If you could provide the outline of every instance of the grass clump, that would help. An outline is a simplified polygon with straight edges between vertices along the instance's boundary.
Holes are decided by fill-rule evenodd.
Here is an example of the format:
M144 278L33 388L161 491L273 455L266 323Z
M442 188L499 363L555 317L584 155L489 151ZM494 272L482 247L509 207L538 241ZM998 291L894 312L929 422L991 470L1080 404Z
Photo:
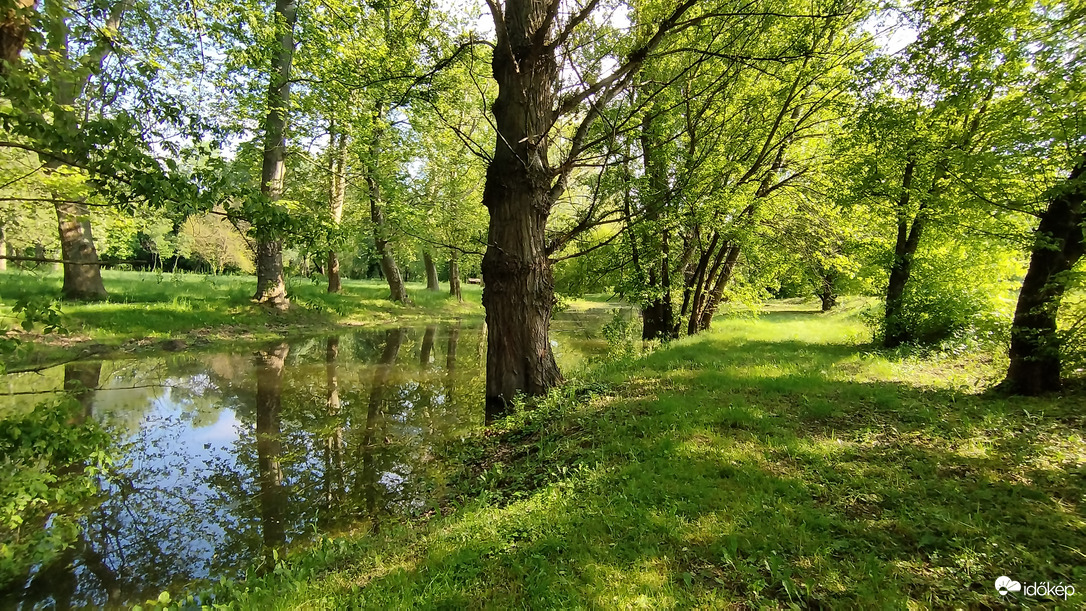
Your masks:
M272 574L221 585L203 600L237 608L633 608L985 608L1029 601L1020 594L1001 597L992 584L1003 574L1022 582L1064 582L1086 590L1086 522L1081 504L1086 495L1082 396L1008 400L982 392L1001 369L997 359L948 354L937 360L889 357L871 352L857 316L783 311L750 318L718 320L712 333L671 343L648 355L603 368L591 385L575 385L442 452L448 475L436 484L445 501L426 518L324 542L281 563ZM1069 600L1035 599L1040 603L1080 607L1082 593Z

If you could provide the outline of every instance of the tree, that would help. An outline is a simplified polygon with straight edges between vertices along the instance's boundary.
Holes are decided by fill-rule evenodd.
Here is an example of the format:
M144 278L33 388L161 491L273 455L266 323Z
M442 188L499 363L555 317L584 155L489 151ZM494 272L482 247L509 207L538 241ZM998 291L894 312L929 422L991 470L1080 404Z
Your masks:
M329 209L333 222L337 227L341 225L346 197L346 189L347 183L346 168L348 145L348 134L344 131L337 131L335 121L330 121L328 154L329 160ZM340 264L337 252L334 248L329 248L327 255L326 274L328 278L327 292L332 293L341 292Z
M1086 158L1079 161L1064 183L1053 189L1050 203L1041 216L1028 270L1023 281L1015 312L1009 352L1010 362L1002 388L1015 394L1036 395L1061 389L1061 373L1060 344L1057 334L1057 317L1061 301L1069 285L1070 272L1086 252L1086 235L1084 228L1086 217Z
M1019 20L1025 27L1019 27L1014 42L1027 59L1030 69L1020 73L1016 93L1000 111L1004 140L997 149L1002 178L1001 193L1015 194L1017 184L1041 185L1041 196L1003 203L1016 209L1031 210L1030 203L1040 203L1037 226L1032 236L1029 266L1021 286L1011 329L1008 372L1000 387L1010 393L1033 395L1060 390L1064 348L1058 328L1061 305L1074 280L1073 270L1086 251L1086 138L1084 107L1086 68L1082 38L1086 33L1083 18L1086 8L1081 2L1063 2L1037 10L1031 4Z
M273 205L280 197L284 189L286 145L286 133L290 104L291 70L294 51L294 31L297 20L297 8L295 0L276 0L272 17L277 35L272 48L272 60L267 97L267 113L264 123L264 149L261 174L261 192ZM253 300L283 310L289 305L283 275L283 262L282 257L283 241L275 222L253 224L256 234L256 258L257 288Z
M539 395L562 381L549 341L549 325L554 299L554 286L546 234L549 213L565 190L569 177L587 147L590 130L605 105L627 86L649 55L697 2L686 0L662 15L655 30L627 48L617 68L608 75L570 90L563 91L559 61L577 62L576 41L572 40L602 2L591 0L567 13L567 20L558 28L562 5L559 0L506 0L503 9L496 0L488 0L497 36L491 69L499 91L491 108L497 134L486 177L483 201L491 216L482 268L485 284L483 299L488 329L486 396L487 412L501 412L517 394ZM572 122L572 132L556 164L551 157L551 147L565 122ZM600 73L598 62L583 73Z

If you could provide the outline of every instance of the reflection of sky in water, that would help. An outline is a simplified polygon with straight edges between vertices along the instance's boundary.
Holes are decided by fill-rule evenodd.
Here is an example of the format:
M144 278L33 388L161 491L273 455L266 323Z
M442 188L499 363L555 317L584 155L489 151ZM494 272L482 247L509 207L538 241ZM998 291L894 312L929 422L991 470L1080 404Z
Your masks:
M277 453L262 464L257 436L257 364L251 353L157 357L102 364L99 390L90 397L92 414L118 431L124 453L103 503L86 518L83 538L65 560L69 568L46 567L37 572L21 604L52 606L64 597L77 606L138 602L192 579L228 574L262 556L269 518L281 525L285 541L312 535L315 529L395 512L423 510L428 502L424 458L440 439L457 438L483 422L481 395L483 347L480 328L463 326L454 335L448 326L426 335L424 329L363 331L339 338L334 374L340 400L337 406L328 405L328 370L324 338L292 342L281 375L281 406L271 424L279 429ZM279 465L281 479L261 477L260 464ZM391 346L399 345L392 363L372 367ZM567 340L556 331L564 357L582 342ZM447 361L450 336L459 339L452 370ZM426 337L432 338L428 362L422 362ZM58 388L64 379L63 369L49 377ZM67 580L71 586L63 595L56 584ZM107 589L119 591L118 599L107 600ZM264 485L277 495L261 494ZM372 386L384 379L381 390Z

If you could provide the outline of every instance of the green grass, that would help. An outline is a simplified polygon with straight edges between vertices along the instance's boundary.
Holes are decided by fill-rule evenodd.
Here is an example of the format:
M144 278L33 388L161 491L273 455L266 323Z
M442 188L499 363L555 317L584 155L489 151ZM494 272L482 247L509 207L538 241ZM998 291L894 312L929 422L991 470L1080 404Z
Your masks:
M440 453L445 475L435 486L444 499L431 518L384 526L379 534L358 533L328 540L292 555L274 573L216 587L216 601L251 609L322 608L988 608L1006 605L992 585L1001 574L1021 581L1073 584L1080 593L1058 607L1081 608L1086 576L1084 397L1006 399L984 394L1005 363L985 355L891 358L869 351L867 334L854 315L779 311L752 318L718 319L711 333L673 343L642 358L600 366L591 382L577 381L532 409Z
M213 276L198 274L162 274L104 270L103 275L110 299L96 303L62 302L62 320L69 333L62 336L25 335L31 349L12 361L11 366L57 359L92 344L95 350L153 344L155 339L182 339L190 341L253 339L290 332L295 333L341 325L381 324L406 321L482 317L480 287L463 284L465 303L458 303L445 292L428 292L422 285L408 284L412 305L401 305L388 300L388 287L382 280L364 281L344 280L341 294L327 294L324 284L301 278L288 279L288 293L293 303L287 312L277 312L249 301L256 288L254 276ZM0 272L0 324L12 324L11 307L21 298L56 298L63 279L60 273Z

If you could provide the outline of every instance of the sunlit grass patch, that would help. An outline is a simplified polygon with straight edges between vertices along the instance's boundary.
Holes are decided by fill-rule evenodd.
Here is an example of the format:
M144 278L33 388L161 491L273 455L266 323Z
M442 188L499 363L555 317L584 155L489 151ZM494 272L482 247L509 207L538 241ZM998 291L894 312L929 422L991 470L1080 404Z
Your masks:
M278 574L231 585L222 595L241 608L369 607L544 608L992 608L1007 604L991 584L1004 573L1020 580L1086 584L1086 519L1084 515L1086 451L1083 429L1086 398L1074 394L1036 399L1004 399L982 392L994 381L998 356L885 355L871 348L855 316L846 311L839 314L773 312L716 321L712 333L675 342L639 358L608 364L487 432L434 452L446 493L431 518L345 539L346 551L324 561L319 550L299 553Z

